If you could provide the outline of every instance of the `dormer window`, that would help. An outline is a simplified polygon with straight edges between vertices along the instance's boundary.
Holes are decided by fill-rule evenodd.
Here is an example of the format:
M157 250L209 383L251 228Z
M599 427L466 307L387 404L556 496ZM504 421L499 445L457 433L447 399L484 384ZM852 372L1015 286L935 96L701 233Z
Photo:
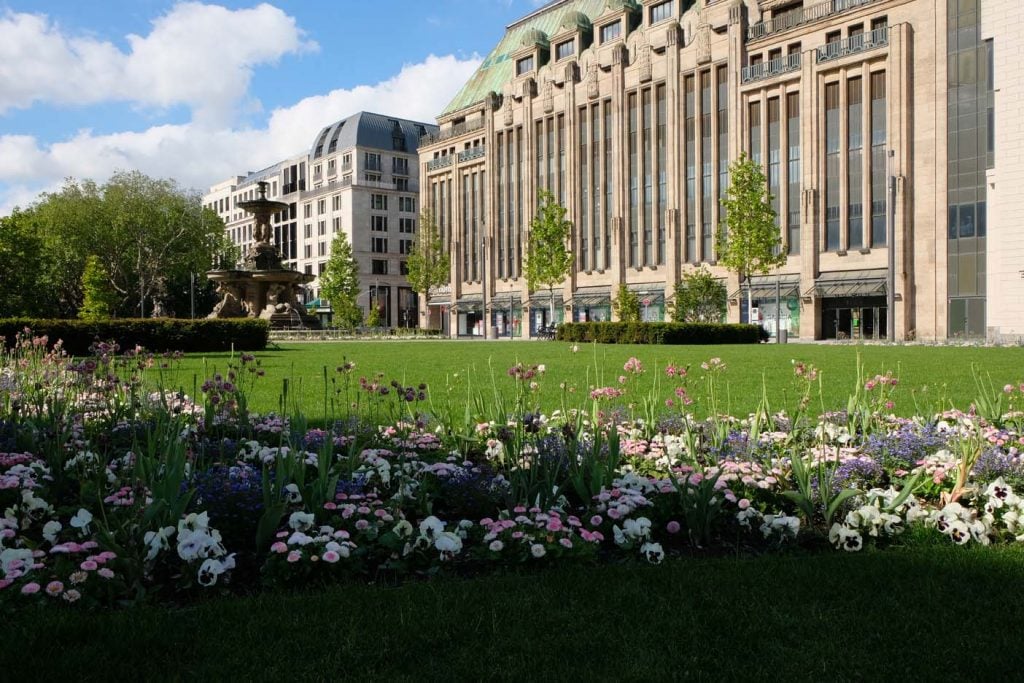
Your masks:
M601 44L606 44L622 36L622 23L620 19L614 22L600 27L600 32L599 32Z
M533 55L516 60L516 75L519 76L533 71L535 63Z
M575 54L575 39L572 39L556 44L556 61L568 58Z
M668 0L654 5L649 9L649 24L653 25L668 19L674 18L674 0Z

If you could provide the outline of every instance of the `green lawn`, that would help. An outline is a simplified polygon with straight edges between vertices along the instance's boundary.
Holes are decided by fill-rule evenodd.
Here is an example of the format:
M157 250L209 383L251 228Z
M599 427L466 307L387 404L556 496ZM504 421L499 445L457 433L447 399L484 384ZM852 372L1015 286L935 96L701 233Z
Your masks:
M1024 572L1022 547L960 548L943 543L859 554L794 554L743 559L682 559L655 567L636 565L554 568L530 573L412 583L397 588L356 584L297 594L214 600L183 609L153 607L94 614L54 608L8 614L0 627L0 659L5 680L84 680L560 680L919 680L952 681L1011 680L1019 676L1024 659L1020 646L1024 593L1018 589Z
M571 404L579 404L592 387L614 384L629 356L641 358L647 369L632 396L647 394L657 377L660 401L671 395L662 372L668 363L691 366L690 393L697 401L692 410L702 416L706 408L700 363L717 355L728 365L723 381L730 414L744 415L757 408L763 381L773 410L793 407L796 388L791 360L812 363L822 370L823 401L814 400L812 411L842 409L855 384L858 354L870 375L891 370L901 381L895 392L895 413L906 415L954 406L966 409L978 394L975 372L998 389L1006 383L1024 380L1024 348L818 345L684 346L581 345L575 354L567 342L357 341L351 342L285 344L257 354L268 374L257 382L251 403L259 411L278 410L284 379L288 380L290 397L312 421L325 417L325 377L339 379L337 384L327 383L327 405L341 383L335 368L346 360L357 363L352 380L379 372L406 385L428 383L432 399L438 404L477 395L493 405L495 392L509 394L514 383L505 373L513 363L545 364L547 372L540 380L541 406L547 411L561 406L562 384L576 391L566 396ZM229 354L190 355L175 372L167 374L164 383L191 392L215 369L225 370Z

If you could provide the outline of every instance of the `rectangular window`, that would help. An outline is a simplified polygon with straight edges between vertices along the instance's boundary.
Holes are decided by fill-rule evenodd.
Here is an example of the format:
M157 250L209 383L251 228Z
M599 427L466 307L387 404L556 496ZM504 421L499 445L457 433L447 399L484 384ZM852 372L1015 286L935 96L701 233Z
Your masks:
M407 158L395 157L392 164L392 174L407 175L409 174L409 162Z
M326 220L319 220L317 226L318 224L318 233L317 231L318 236L322 236L326 235Z
M720 202L727 197L729 165L728 125L728 66L718 66L717 71L717 124L718 146L718 200L717 205L719 225L724 225L725 219L725 209Z
M840 117L839 104L839 83L831 83L825 85L825 134L826 138L825 153L826 157L825 226L825 251L837 251L841 249L840 234L840 155L839 122Z
M408 265L407 261L403 260L399 262L400 271L400 275L408 275L409 273Z
M388 242L387 238L373 237L371 240L371 251L375 253L388 253Z
M592 270L590 231L591 206L589 192L591 187L589 142L591 137L588 131L589 117L589 107L582 107L579 111L578 119L579 163L579 193L580 197L579 224L580 241L579 245L578 268L583 271L588 272Z
M651 89L642 90L641 101L643 172L643 212L642 216L643 224L643 246L642 265L650 265L654 264L653 243L653 177L652 132L652 116Z
M713 241L712 226L712 206L716 199L713 193L712 181L713 175L712 134L712 102L711 71L705 71L700 74L702 115L701 120L701 157L702 179L702 214L701 227L702 261L712 261L713 254L712 245Z
M628 260L629 265L635 267L639 266L638 254L639 204L639 179L638 156L638 122L637 99L636 93L629 93L628 98L627 110L628 124L628 180L629 202L629 227Z
M685 116L685 153L686 175L686 262L691 263L696 263L696 239L695 235L696 203L695 177L696 173L696 133L695 110L695 79L693 75L685 77L684 84Z
M381 155L377 153L364 152L364 171L376 171L378 172L382 170Z
M332 232L337 234L340 230L341 226L341 217L334 217L332 220Z
M752 102L748 104L749 118L749 142L750 158L757 164L761 164L761 131L760 102Z
M305 239L311 239L312 235L312 224L304 224L304 235Z
M621 21L617 21L600 27L600 41L602 45L620 37L622 33Z
M556 44L556 61L571 57L575 52L575 40L569 40Z
M386 232L388 229L388 216L373 215L371 218L371 231Z
M665 262L665 232L664 218L667 205L667 149L666 145L667 133L667 122L666 89L664 84L659 84L656 88L656 113L657 119L656 140L657 156L656 161L657 167L658 197L657 201L658 211L656 216L657 232L657 263L662 266Z
M608 266L611 260L611 235L613 200L613 155L612 110L611 100L605 100L602 106L603 116L604 144L602 151L604 161L603 178L605 195L604 202L604 213L602 230L603 258L597 264L598 269L602 269Z
M371 274L378 275L386 275L388 272L388 261L384 259L371 259Z
M326 211L326 199L320 199L317 203L317 214L320 215L324 214Z
M886 224L886 188L888 172L886 154L887 132L886 107L886 91L885 72L875 72L870 75L871 105L870 119L871 131L871 246L883 246L887 245Z
M516 74L517 76L532 72L534 68L534 58L533 55L516 60Z
M376 210L387 210L387 196L382 194L371 194L371 209Z
M862 78L849 78L847 82L847 102L848 118L847 135L848 141L847 178L848 194L847 217L848 242L850 250L863 248L863 139L862 128L863 124L862 87Z
M416 211L415 198L411 197L399 197L399 211L412 213Z
M312 218L312 204L307 202L304 206L304 218Z
M308 259L312 258L312 246L311 244L307 244L305 245L304 246L304 256L307 260Z
M776 215L776 224L780 229L781 236L780 186L781 180L781 160L780 99L776 97L767 100L768 182L769 192L772 198L771 203Z
M399 253L405 255L412 253L413 249L414 241L409 239L400 239L399 244L400 248Z
M337 211L341 210L341 195L333 195L332 198L332 210Z
M674 17L674 4L673 0L667 0L651 7L649 15L649 24L652 25Z
M327 246L325 241L318 242L318 247L317 254L321 257L326 256L327 250Z
M800 227L801 217L800 213L801 171L800 107L798 93L788 93L786 106L787 116L788 157L787 176L787 224L788 228L787 245L788 253L792 255L799 254L800 242Z
M410 234L415 233L415 219L411 218L400 218L399 221L400 221L399 228L401 233L405 233Z

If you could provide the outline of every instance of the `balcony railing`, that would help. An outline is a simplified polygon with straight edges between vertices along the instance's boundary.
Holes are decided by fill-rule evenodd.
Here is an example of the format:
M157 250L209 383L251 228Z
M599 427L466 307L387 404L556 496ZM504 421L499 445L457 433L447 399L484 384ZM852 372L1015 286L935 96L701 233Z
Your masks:
M452 163L452 156L446 155L429 161L427 164L427 171L429 172L450 166Z
M785 31L797 26L806 24L859 7L879 1L880 0L826 0L826 2L819 3L801 9L788 12L748 27L747 40L757 40L767 36Z
M364 160L364 170L378 172L383 170L381 160L378 158L371 158L373 157Z
M821 63L831 61L849 55L888 45L888 26L878 28L872 31L852 36L844 40L828 43L817 48L817 62Z
M465 122L453 125L451 128L432 134L428 134L420 138L420 145L427 145L442 141L484 128L484 123L482 119L467 123Z
M801 66L801 53L793 53L795 54L780 57L764 63L750 65L741 69L741 83L747 83L756 81L799 70Z
M473 148L461 151L458 154L458 159L459 163L464 163L485 156L485 146L481 145Z

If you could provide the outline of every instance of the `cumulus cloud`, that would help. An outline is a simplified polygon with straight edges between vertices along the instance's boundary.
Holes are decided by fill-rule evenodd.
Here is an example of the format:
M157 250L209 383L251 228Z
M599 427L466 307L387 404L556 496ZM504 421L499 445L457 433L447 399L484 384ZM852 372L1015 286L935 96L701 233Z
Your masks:
M325 125L363 109L420 121L432 122L481 63L480 57L430 56L420 62L405 65L397 75L384 81L307 97L293 105L272 110L263 127L240 128L221 124L216 120L198 115L186 124L154 126L141 131L96 135L88 130L78 131L73 137L48 145L31 136L0 135L0 216L17 206L27 206L38 193L58 187L64 177L91 178L102 181L118 169L137 169L152 176L176 178L182 185L205 191L210 185L231 176L258 169L307 150L317 132Z
M111 101L123 101L145 106L162 107L184 104L193 110L195 118L223 122L229 119L236 104L247 94L254 67L275 62L283 56L317 49L317 43L307 40L293 18L271 5L262 4L250 9L231 10L221 6L188 2L179 4L152 22L152 29L147 36L127 35L129 49L126 53L112 43L85 36L68 35L45 15L7 11L0 15L0 113L13 108L26 108L38 103L83 105Z

